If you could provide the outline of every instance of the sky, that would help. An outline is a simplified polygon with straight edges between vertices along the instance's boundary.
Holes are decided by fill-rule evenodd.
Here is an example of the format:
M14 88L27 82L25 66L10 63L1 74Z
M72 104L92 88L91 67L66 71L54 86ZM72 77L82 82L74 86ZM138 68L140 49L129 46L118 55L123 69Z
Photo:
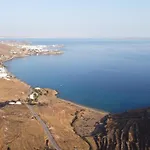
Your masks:
M0 36L11 37L9 36L18 37L28 37L51 38L113 38L136 37L150 37L150 0L24 0L0 0Z

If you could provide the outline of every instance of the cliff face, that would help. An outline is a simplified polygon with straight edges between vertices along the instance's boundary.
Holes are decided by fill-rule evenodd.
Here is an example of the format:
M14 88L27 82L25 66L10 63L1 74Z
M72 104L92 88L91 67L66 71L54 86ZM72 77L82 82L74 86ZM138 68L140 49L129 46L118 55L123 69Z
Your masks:
M101 121L96 123L95 128L95 129L92 133L92 135L95 141L98 150L150 150L150 108L145 108L147 109L143 109L131 111L119 114L108 115L101 119Z

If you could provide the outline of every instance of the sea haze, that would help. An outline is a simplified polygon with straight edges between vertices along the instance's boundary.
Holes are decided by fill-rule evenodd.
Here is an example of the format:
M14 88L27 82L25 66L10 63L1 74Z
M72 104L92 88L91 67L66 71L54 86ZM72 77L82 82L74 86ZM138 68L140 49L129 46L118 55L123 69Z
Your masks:
M64 54L56 56L32 56L24 58L15 59L6 63L9 70L19 78L24 81L33 86L45 87L55 89L60 92L59 97L68 100L87 106L111 112L120 112L125 111L129 109L145 107L150 106L150 40L110 40L88 39L24 39L31 42L36 45L37 44L51 45L52 44L64 44Z

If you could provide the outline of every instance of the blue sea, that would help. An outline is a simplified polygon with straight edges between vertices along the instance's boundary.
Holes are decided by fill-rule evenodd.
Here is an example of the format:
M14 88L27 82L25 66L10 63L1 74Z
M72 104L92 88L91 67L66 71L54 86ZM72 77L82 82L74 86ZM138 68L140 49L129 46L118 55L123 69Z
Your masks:
M24 41L32 42L33 45L43 45L64 44L65 47L63 48L64 54L55 56L32 56L23 58L15 59L6 63L9 70L19 78L24 81L33 86L43 87L55 89L59 91L59 97L70 101L90 107L107 111L112 112L122 112L130 109L150 106L150 40L142 40L135 39L129 40L93 39L24 39Z

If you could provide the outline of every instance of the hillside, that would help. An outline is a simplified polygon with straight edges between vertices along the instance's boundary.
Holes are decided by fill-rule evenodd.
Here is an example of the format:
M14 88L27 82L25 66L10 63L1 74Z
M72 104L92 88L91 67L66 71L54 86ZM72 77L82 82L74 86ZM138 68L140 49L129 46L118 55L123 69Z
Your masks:
M97 149L100 150L149 150L150 148L150 108L144 108L146 109L142 109L134 110L130 111L119 114L116 114L108 115L101 119L100 123L97 122L95 129L92 133L92 135L97 145Z

